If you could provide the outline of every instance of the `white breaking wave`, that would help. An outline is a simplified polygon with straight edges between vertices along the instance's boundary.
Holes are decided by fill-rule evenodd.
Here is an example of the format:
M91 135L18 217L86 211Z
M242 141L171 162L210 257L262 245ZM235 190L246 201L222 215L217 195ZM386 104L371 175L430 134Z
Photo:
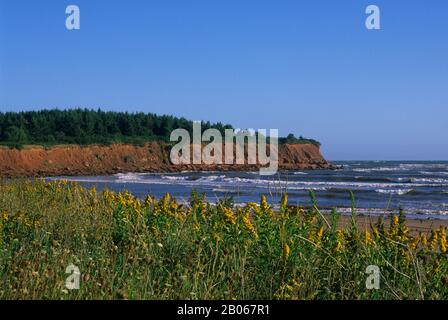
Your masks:
M377 189L379 190L374 190L379 193L389 194L404 195L409 193L415 190L411 189L392 189L394 190L388 189Z
M448 164L434 163L403 163L405 164L400 164L399 167L405 169L448 169Z
M253 188L274 189L278 188L286 190L321 190L323 191L331 189L352 190L372 190L380 193L399 194L405 194L407 190L412 190L423 187L448 187L448 179L413 178L408 182L399 183L352 181L283 181L275 179L229 177L225 175L215 175L194 177L183 175L158 175L143 173L120 173L110 177L67 177L66 179L72 181L94 183L126 183L145 184L166 185L203 186L220 187L232 189Z
M444 175L448 175L448 171L445 172L445 171L432 172L428 171L419 171L420 174L426 175L437 176Z
M226 177L225 175L221 175L217 176L218 175L213 175L211 176L205 176L198 179L195 181L203 182L201 181L209 182L214 181L218 181L222 180Z
M440 184L448 183L448 179L436 178L411 178L412 182L426 182Z
M142 181L144 181L144 176L148 174L142 173L119 173L115 175L116 179L117 182L128 183L138 183Z
M358 168L352 169L352 171L359 172L385 172L406 171L418 169L444 169L448 170L448 165L446 164L437 164L421 163L417 163L415 164L400 164L396 166L384 167L362 168ZM423 174L433 174L432 172L424 171L420 172ZM448 174L448 172L442 172L442 174Z
M379 167L377 168L362 168L352 169L352 171L357 172L364 172L368 173L371 172L383 172L400 171L404 171L405 169L398 167Z
M188 177L184 176L162 176L161 178L166 180L177 181L187 180Z

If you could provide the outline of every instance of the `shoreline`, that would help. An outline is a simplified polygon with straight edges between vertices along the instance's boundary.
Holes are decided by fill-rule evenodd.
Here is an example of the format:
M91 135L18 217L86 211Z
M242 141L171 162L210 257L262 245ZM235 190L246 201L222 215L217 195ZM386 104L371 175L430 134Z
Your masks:
M40 179L52 181L57 180L67 180L82 184L97 185L98 188L109 187L108 183L121 185L116 188L112 187L113 190L118 191L126 189L133 191L133 184L141 185L139 182L112 180L116 174L110 175L101 175L97 176L98 180L91 180L90 176L80 176L76 177L66 176L57 176L37 177ZM431 221L435 220L440 221L448 221L448 211L426 208L403 207L407 219L418 221ZM381 216L386 218L393 214L398 214L399 208L393 208L377 207L373 204L371 207L367 206L356 207L357 217L368 217L374 220ZM174 176L186 173L198 173L209 174L213 173L217 174L226 172L221 170L207 170L201 171L187 170L189 171L171 172L141 172L137 173L127 172L121 172L117 175L123 174L140 175L148 175L149 177L168 174ZM339 215L346 217L351 217L351 206L341 203L333 205L318 205L321 212L329 215L332 209L336 208ZM235 198L235 206L243 206L248 202L258 202L259 198L263 192L259 194L253 194L248 198L242 199ZM154 194L150 193L159 197L163 196L163 192L171 192L169 189L177 184L173 183L165 189L160 190ZM274 209L278 210L278 202L274 195L270 202ZM309 201L300 201L299 207L307 209L310 208ZM154 178L149 178L148 182L141 182L152 187L161 185L157 182L149 182ZM196 185L186 185L187 188L201 188L201 184ZM294 172L289 170L283 170L279 173L286 174ZM188 198L190 194L183 194L182 198ZM231 173L237 174L241 171L227 171ZM143 197L147 194L140 194L139 197ZM144 181L147 178L140 178ZM213 194L208 194L209 198ZM295 204L294 200L291 204Z
M406 225L409 229L410 235L418 235L420 232L428 234L434 229L441 227L448 228L448 219L439 219L435 218L421 219L406 216ZM362 216L358 215L356 218L358 228L365 230L371 231L373 226L378 222L378 216ZM339 215L338 227L345 227L351 223L351 216L340 214ZM388 216L384 216L384 224L388 229L390 222ZM327 214L324 214L327 220L331 217Z
M409 226L417 230L424 229L431 229L431 225L448 227L448 215L440 214L428 214L406 213L406 210L404 209L406 221L413 221ZM371 224L374 225L378 220L381 216L387 225L391 214L396 215L398 214L398 210L374 208L354 208L357 212L356 216L359 226L365 227ZM351 207L344 206L332 207L318 206L323 215L328 219L331 218L331 209L336 208L340 220L343 224L350 223L351 215ZM56 180L57 177L37 177L35 178L31 177L31 179ZM248 202L242 202L240 203L235 203L236 206L243 206ZM147 172L150 174L163 174L167 172ZM271 204L276 211L278 204ZM299 206L305 209L311 208L311 206ZM78 183L80 181L72 180L68 180ZM369 213L369 210L377 212ZM292 205L288 207L294 208L295 206ZM19 179L29 179L25 177ZM214 171L218 173L223 171ZM182 172L173 172L177 174ZM196 171L187 171L190 172L198 172ZM14 178L10 180L18 180ZM146 172L142 172L143 175Z

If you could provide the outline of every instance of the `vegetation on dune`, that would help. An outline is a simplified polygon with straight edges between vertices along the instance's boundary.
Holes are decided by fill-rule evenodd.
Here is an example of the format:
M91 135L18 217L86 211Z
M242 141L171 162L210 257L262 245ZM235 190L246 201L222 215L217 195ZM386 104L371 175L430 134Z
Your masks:
M181 204L168 194L158 200L150 196L139 200L129 193L114 193L107 190L99 193L94 189L86 189L75 184L62 181L48 183L37 181L0 181L0 299L286 299L436 299L448 297L447 277L448 261L446 249L446 228L434 229L431 234L409 235L403 214L392 216L390 226L386 227L381 220L370 231L358 229L355 222L343 229L337 229L338 216L334 210L331 219L326 219L314 204L310 209L288 206L286 194L282 199L279 209L274 212L264 195L259 203L250 203L236 208L229 199L220 200L215 206L206 202L205 198L193 192L189 204ZM370 265L377 265L381 272L381 286L379 290L366 290L366 268ZM65 287L66 269L71 263L79 267L81 278L79 290L69 290Z
M175 129L181 128L189 131L191 136L193 129L193 122L186 119L165 115L161 116L149 113L106 112L99 110L74 109L70 110L49 110L22 112L14 112L0 113L0 144L20 149L24 144L36 144L48 146L60 144L82 144L80 145L122 143L141 144L148 141L169 141L170 134ZM212 128L218 129L224 135L225 129L232 129L231 125L219 123L202 122L201 127L203 131ZM315 140L302 138L297 139L291 134L288 138L283 138L279 140L290 143L319 143Z

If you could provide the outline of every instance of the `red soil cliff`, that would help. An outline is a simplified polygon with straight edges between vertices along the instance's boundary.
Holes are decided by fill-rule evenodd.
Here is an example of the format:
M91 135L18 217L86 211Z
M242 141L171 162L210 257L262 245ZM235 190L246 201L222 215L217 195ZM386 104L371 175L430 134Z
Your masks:
M199 171L217 170L222 171L246 171L257 170L261 166L255 165L174 165L169 161L170 147L167 143L151 142L142 146L124 145L98 146L94 145L85 147L73 146L47 148L37 147L30 147L20 150L4 148L0 148L0 177L56 176L63 175L97 175L112 174L120 172L173 172L186 170ZM311 144L298 144L290 145L286 144L279 147L279 170L286 170L326 169L332 167L322 156L318 147Z

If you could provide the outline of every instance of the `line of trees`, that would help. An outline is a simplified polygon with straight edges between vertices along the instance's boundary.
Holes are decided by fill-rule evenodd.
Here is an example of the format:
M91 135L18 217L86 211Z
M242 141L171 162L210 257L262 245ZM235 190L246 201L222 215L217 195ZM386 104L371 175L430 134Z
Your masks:
M59 144L78 144L82 145L95 144L129 143L134 144L141 144L148 141L168 141L172 130L179 128L186 129L192 134L193 128L193 122L184 118L165 115L160 116L155 114L148 113L107 112L100 110L78 109L60 110L54 109L37 111L0 113L0 143L11 147L20 148L25 144L35 144L49 146ZM231 125L219 123L202 122L202 130L213 128L217 129L224 135L225 129L233 129ZM281 138L279 142L298 143L310 143L307 141L317 141L302 138L298 139L290 135L286 138Z
M304 138L303 136L299 136L299 138L295 137L295 135L291 133L286 137L283 137L279 138L279 143L282 144L312 144L317 146L318 147L322 146L320 145L322 144L318 141L314 139Z
M68 110L49 110L22 112L14 112L0 113L0 143L16 147L26 144L52 145L57 144L79 144L83 145L94 144L129 143L137 144L155 140L168 141L172 130L182 128L192 132L193 122L183 118L165 115L160 116L155 114L147 113L107 112L99 110L77 109ZM202 125L203 130L214 127L222 132L227 128L233 127L219 123L212 124L205 121Z

